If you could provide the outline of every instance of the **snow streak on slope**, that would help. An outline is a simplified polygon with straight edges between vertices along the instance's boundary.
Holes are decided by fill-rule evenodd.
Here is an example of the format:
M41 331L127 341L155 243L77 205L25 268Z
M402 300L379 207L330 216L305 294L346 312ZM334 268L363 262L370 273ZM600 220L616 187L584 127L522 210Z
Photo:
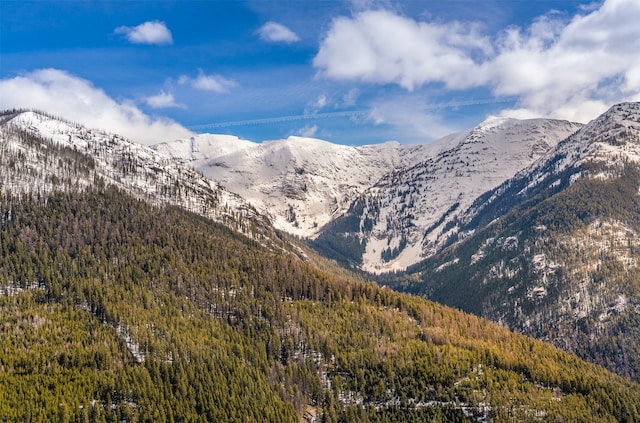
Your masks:
M252 232L261 227L260 232L269 227L269 222L244 200L194 170L166 157L147 147L134 143L114 134L81 126L37 112L4 112L0 122L0 152L3 170L0 180L2 190L17 195L29 193L45 195L50 192L63 189L84 190L101 180L124 189L137 197L156 204L172 204L221 222L246 233ZM79 161L75 164L56 155L64 149ZM86 162L86 166L80 171L80 161Z
M434 253L455 230L454 219L468 208L479 195L497 186L540 157L550 148L582 126L571 122L542 119L520 120L513 119L491 118L472 130L449 139L449 147L411 167L394 172L386 176L360 197L362 203L361 228L366 228L365 221L374 223L370 230L362 229L360 234L367 243L362 265L363 270L377 273L403 269Z
M153 147L164 154L188 162L203 173L249 201L258 209L270 215L276 227L301 237L314 237L325 224L346 211L355 198L384 175L400 167L414 164L427 157L437 148L438 144L407 147L393 141L378 145L354 147L334 144L317 139L297 137L260 143L255 143L229 136L204 134L189 139L160 144Z

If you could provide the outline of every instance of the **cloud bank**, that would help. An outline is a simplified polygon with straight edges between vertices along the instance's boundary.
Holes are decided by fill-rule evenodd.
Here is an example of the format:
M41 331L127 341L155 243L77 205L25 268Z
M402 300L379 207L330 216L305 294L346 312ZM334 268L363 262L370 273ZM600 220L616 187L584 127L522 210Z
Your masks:
M272 42L293 43L298 41L301 39L294 32L285 26L281 24L274 22L268 22L257 31L261 39L268 42Z
M32 108L44 110L91 127L103 129L123 135L142 144L150 144L188 137L194 134L175 122L165 118L154 118L145 114L130 101L116 102L102 90L93 86L91 82L58 69L43 69L12 78L0 80L0 109L21 108Z
M162 45L173 44L172 34L164 22L158 21L149 21L134 27L120 26L114 30L114 34L124 35L130 43L137 44Z
M334 19L312 63L320 75L329 79L379 84L396 84L410 91L424 86L439 87L446 90L489 89L496 97L513 96L517 97L517 108L502 113L516 117L547 116L583 121L591 119L615 102L640 100L640 5L637 0L607 0L596 9L586 10L572 18L552 13L538 18L526 28L510 27L496 34L487 34L481 24L457 22L442 22L419 21L384 10L372 10Z

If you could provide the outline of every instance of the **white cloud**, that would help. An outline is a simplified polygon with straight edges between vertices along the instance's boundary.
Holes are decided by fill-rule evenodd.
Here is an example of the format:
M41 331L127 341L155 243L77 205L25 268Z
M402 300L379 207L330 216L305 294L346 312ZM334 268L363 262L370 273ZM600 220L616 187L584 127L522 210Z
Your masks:
M388 98L383 102L378 102L371 105L371 111L367 118L375 125L391 125L394 129L394 136L398 139L406 139L412 142L423 142L430 140L439 138L457 131L457 129L444 123L441 117L434 113L424 99L408 96L402 96L395 98Z
M315 101L309 102L305 108L304 113L306 115L310 115L315 114L319 112L328 105L328 97L324 94L320 94Z
M430 82L442 82L453 88L462 88L476 84L472 70L477 66L471 57L491 52L488 38L480 34L478 25L465 25L455 22L445 25L422 22L396 15L387 11L379 10L359 13L353 19L341 17L334 20L313 61L314 66L320 70L320 74L330 78L342 80L357 80L374 83L395 83L409 90Z
M158 21L149 21L134 27L122 26L115 29L114 33L124 35L129 42L136 44L147 44L160 45L173 44L172 34L164 22Z
M325 107L327 104L327 96L323 94L321 95L320 95L316 101L315 106L317 109L321 109Z
M517 109L502 113L515 115L550 116L587 122L615 102L632 100L640 96L640 5L637 0L607 0L596 8L588 8L570 19L554 12L536 19L528 28L510 27L497 34L486 35L479 24L421 22L383 10L358 13L351 18L342 17L334 20L323 40L313 63L320 75L332 79L381 84L396 84L410 91L430 83L448 90L461 90L477 87L489 88L495 96L516 96L518 103Z
M199 75L195 78L191 78L185 74L179 77L178 82L180 85L189 84L194 88L199 90L216 92L217 93L226 93L232 88L238 85L235 81L225 78L219 75L207 75L199 68Z
M155 109L166 108L185 108L184 104L176 103L175 99L172 93L168 93L162 90L159 94L152 96L146 97L144 100L149 106Z
M298 135L303 137L310 138L314 137L317 133L319 129L317 125L313 125L311 126L306 126L301 129L298 131Z
M120 134L143 144L151 144L191 136L192 132L172 120L164 118L153 118L145 114L130 101L116 102L101 89L97 88L89 81L57 69L43 69L12 78L0 80L0 109L17 108L31 108L44 110L91 127L103 129Z
M258 32L262 40L270 42L278 42L291 43L299 41L301 39L294 32L285 26L281 24L274 22L268 22L260 28Z

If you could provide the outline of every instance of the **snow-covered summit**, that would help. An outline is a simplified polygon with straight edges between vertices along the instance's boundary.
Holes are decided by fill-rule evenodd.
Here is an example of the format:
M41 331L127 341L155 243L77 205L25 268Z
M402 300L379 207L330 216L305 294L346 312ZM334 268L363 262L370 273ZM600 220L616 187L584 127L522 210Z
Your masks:
M352 207L349 213L358 217L360 221L360 228L352 228L365 245L362 261L362 269L376 273L403 269L434 253L454 229L452 225L455 218L470 206L477 197L500 184L545 154L548 150L580 128L580 124L563 121L544 119L521 120L502 118L490 118L473 129L447 137L445 146L416 164L389 173L360 196L358 207Z
M532 189L542 182L561 174L568 172L573 174L572 181L582 176L605 178L616 177L616 172L611 169L620 168L627 162L640 163L640 103L621 103L613 106L607 111L587 124L577 132L561 142L553 149L549 151L538 161L523 169L514 177L514 181L508 181L495 192L490 202L517 181L523 179L530 181L520 194L524 194ZM587 161L592 164L601 164L603 169L598 174L584 175L584 165Z
M175 158L188 162L208 177L219 182L229 190L244 197L258 209L269 214L277 228L302 237L313 237L326 224L347 210L351 202L366 189L387 173L401 167L414 164L428 156L434 146L404 146L396 142L365 146L349 146L336 144L318 139L292 136L286 139L257 143L221 135L202 134L189 139L154 145L155 149Z
M268 233L270 222L241 197L228 191L217 183L203 176L193 169L167 157L147 147L130 141L118 135L101 130L91 129L40 112L30 111L7 111L2 113L0 120L0 155L3 159L0 177L0 190L17 195L29 193L46 195L54 191L65 190L82 191L96 184L98 180L118 186L137 197L156 204L172 204L216 220L248 234L253 231Z
M558 153L566 155L568 158L611 161L613 155L621 155L632 162L640 162L640 102L630 102L615 105L597 118L590 122L570 139L559 146Z

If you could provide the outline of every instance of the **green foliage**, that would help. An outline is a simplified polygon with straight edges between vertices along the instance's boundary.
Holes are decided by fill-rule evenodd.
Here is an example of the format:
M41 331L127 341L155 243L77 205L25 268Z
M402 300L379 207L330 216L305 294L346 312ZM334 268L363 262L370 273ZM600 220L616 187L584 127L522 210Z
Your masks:
M354 215L347 215L330 222L317 239L310 241L310 245L326 257L334 260L346 267L350 267L362 263L362 258L366 248L365 241L361 239L358 232L358 228L360 224L360 219Z
M173 208L153 207L110 187L78 194L59 193L46 198L0 196L0 421L257 421L298 421L303 413L317 413L320 421L469 421L474 416L485 416L496 421L526 420L603 421L639 421L640 387L547 345L510 332L477 317L350 278L323 272L287 252L271 250L207 219Z

